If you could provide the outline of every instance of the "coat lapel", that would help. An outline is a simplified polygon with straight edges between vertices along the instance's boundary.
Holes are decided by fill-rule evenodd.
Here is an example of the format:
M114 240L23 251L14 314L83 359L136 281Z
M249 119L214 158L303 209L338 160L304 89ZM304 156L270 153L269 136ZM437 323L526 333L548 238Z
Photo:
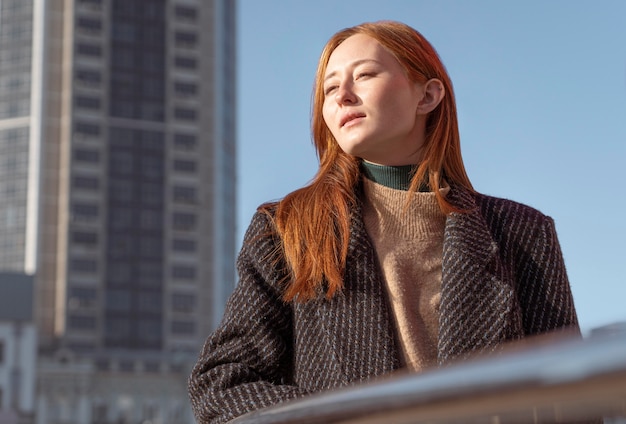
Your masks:
M388 303L379 273L375 253L364 226L359 208L353 213L344 291L330 300L321 302L322 319L337 359L341 365L345 378L345 384L368 380L375 376L391 372L399 367L397 346Z
M451 202L469 213L453 213L447 218L444 237L442 280L442 293L440 309L438 360L442 364L474 354L494 351L501 343L509 337L513 310L515 303L514 287L507 269L501 261L499 248L488 226L471 193L459 187L452 187L448 197Z

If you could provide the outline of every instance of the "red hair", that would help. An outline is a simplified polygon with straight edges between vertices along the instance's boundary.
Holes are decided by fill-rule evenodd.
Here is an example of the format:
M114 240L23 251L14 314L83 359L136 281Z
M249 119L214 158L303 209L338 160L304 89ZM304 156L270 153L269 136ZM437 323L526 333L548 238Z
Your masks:
M307 301L324 292L328 299L342 289L350 234L350 216L356 202L356 189L360 178L359 159L343 152L325 123L322 113L324 98L323 81L328 61L335 48L352 35L363 34L372 37L395 56L406 72L410 81L424 83L433 78L441 80L445 90L445 97L427 118L422 161L412 179L410 190L415 192L426 177L431 190L435 193L442 212L449 213L458 210L439 193L441 178L445 175L446 182L473 190L462 161L455 101L451 81L443 64L434 48L419 32L402 23L389 21L362 24L337 32L326 44L319 59L314 88L312 110L312 133L320 164L319 170L310 184L291 193L278 203L274 216L274 220L282 245L282 249L290 274L290 281L284 296L285 300ZM260 210L269 213L270 204L261 206Z

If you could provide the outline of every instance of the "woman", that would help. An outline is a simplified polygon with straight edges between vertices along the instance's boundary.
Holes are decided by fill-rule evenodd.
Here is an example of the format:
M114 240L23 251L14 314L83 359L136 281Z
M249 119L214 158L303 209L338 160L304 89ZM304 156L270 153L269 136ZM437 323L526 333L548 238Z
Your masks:
M451 81L435 50L418 32L399 22L376 22L341 30L330 39L320 57L314 92L312 130L321 165L313 182L276 203L261 205L248 228L238 260L239 283L229 301L222 324L207 340L188 383L193 408L199 423L224 422L246 412L316 392L358 383L404 368L416 372L473 355L497 351L506 342L557 330L570 329L579 332L573 301L552 219L527 206L475 193L466 174L461 157L455 104Z

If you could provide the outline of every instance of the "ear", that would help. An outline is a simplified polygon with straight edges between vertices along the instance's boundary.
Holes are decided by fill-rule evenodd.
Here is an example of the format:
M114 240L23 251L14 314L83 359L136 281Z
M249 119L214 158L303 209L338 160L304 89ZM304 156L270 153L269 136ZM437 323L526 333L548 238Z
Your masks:
M423 86L422 91L423 95L418 104L417 111L418 114L427 114L434 110L439 104L445 96L445 89L442 82L438 79L433 78L427 81Z

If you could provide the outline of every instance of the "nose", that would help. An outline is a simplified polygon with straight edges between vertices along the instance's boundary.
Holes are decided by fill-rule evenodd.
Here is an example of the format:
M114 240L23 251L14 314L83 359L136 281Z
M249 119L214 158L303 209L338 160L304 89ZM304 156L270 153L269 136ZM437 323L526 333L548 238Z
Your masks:
M353 91L351 86L347 83L342 83L338 88L335 95L336 102L341 105L346 104L353 104L357 102L356 96Z

